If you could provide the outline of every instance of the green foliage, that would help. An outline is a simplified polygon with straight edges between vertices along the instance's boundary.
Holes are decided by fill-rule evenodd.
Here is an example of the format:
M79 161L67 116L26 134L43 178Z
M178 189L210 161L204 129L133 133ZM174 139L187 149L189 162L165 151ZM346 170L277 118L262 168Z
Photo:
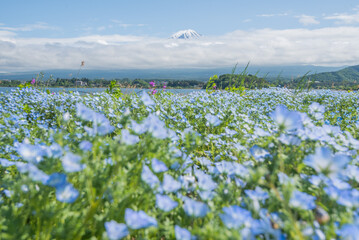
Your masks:
M269 83L263 78L260 78L255 75L248 74L247 70L249 66L249 62L242 72L238 74L234 74L237 68L237 63L232 70L232 74L226 74L219 76L215 75L209 79L206 85L206 92L212 92L217 89L218 90L225 90L229 92L233 92L238 93L242 95L244 94L246 89L260 89L264 87L269 87Z
M117 84L116 80L112 80L109 86L106 90L105 92L109 94L114 96L115 98L119 98L123 96L123 94L120 87Z
M217 85L216 82L218 81L218 77L219 76L215 75L211 77L210 78L206 85L206 91L207 93L211 93L215 91L217 89Z
M21 88L32 87L32 84L30 82L26 82L26 83L19 84L17 87Z

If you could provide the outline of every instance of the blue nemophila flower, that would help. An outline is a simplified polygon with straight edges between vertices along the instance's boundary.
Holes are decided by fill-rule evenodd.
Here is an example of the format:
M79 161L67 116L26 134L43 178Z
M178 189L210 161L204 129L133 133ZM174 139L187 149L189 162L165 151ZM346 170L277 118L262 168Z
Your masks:
M235 168L233 162L225 161L221 161L219 162L215 162L215 169L213 169L213 173L214 173L219 174L218 173L223 174L233 175L235 172ZM211 169L211 166L208 166L209 170ZM216 169L217 171L217 173L215 171Z
M149 216L143 211L135 211L129 208L128 207L125 211L125 219L127 226L131 228L132 229L136 229L147 228L153 226L157 226L157 222L155 218Z
M107 165L108 164L112 166L113 165L113 161L111 157L104 159L104 161Z
M63 115L63 120L67 122L68 121L70 120L71 116L69 112L65 112Z
M288 145L292 145L299 146L301 142L301 141L298 137L290 135L282 134L281 134L279 138L278 136L278 140L282 143Z
M152 164L153 165L151 165L154 172L157 173L164 172L168 170L168 168L165 163L164 163L156 158L154 158L151 160Z
M13 196L13 191L5 189L4 191L3 189L3 192L7 198L11 198L12 194Z
M105 222L105 224L104 224L108 238L111 240L117 240L121 239L125 237L129 234L129 231L126 225L122 223L117 223L116 221L112 220L108 222Z
M150 97L144 90L141 95L141 98L140 98L143 103L147 106L149 107L155 105L155 103L151 97Z
M216 194L215 192L211 190L207 190L201 191L198 190L197 192L203 201L204 200L209 200L213 199L213 198Z
M189 240L193 239L192 235L191 234L187 229L179 227L178 225L175 225L175 234L176 240Z
M66 180L67 176L65 174L59 173L55 173L51 174L45 184L49 186L55 187L55 188L64 186L67 182Z
M325 110L325 106L323 106L316 102L313 102L310 106L309 104L308 110L309 108L309 113L317 120L322 120L324 117Z
M333 186L339 189L343 190L347 189L351 189L352 188L350 184L348 182L341 180L343 179L335 178L324 178L324 180L327 186Z
M206 216L207 212L209 211L208 206L204 203L197 201L191 199L186 197L184 200L184 203L183 208L185 212L188 216L197 217L202 217Z
M297 190L294 190L291 197L289 204L293 207L302 209L307 210L311 210L315 208L315 201L316 197L313 196L306 193L301 192Z
M121 139L120 141L128 145L133 145L139 142L139 137L135 135L130 134L130 133L127 129L123 129L121 132Z
M38 181L43 183L44 184L48 181L49 177L48 175L39 169L34 165L30 163L28 164L23 163L21 162L17 162L16 165L20 173L28 173L29 178L30 178L34 181Z
M13 162L6 159L0 158L0 165L4 167L7 167L12 166L16 164L16 162Z
M318 187L326 178L324 175L313 175L309 177L308 180L310 183Z
M258 211L260 210L260 206L259 202L260 202L264 203L267 198L269 198L269 194L266 192L261 188L257 186L255 189L256 190L245 190L245 194L252 200L253 204L254 207L256 211Z
M95 112L95 111L87 107L81 103L76 103L77 116L86 121L89 121L93 123L93 127L91 128L87 127L87 126L84 128L88 134L92 135L96 135L97 134L102 136L110 133L114 131L115 127L111 126L110 122L103 114Z
M44 147L43 145L43 151L45 152L45 156L52 158L60 158L62 156L63 152L62 148L59 144L55 143L52 144L52 145Z
M263 201L267 199L269 196L270 195L261 188L257 186L255 189L256 190L245 190L246 195L252 199L252 200L254 199Z
M338 204L345 206L349 208L358 208L359 206L359 190L355 189L345 189L347 190L340 191L339 197L337 201Z
M233 206L227 207L223 207L223 209L222 209L224 213L219 215L222 221L227 228L234 228L236 229L240 227L246 223L246 222L250 222L252 218L251 213L251 212L238 206L234 205Z
M20 208L25 204L21 203L16 203L15 206L16 208Z
M214 126L218 126L222 121L216 116L209 113L205 115L206 120L207 120L209 125Z
M81 164L80 162L82 158L81 157L81 156L68 152L62 158L62 163L63 167L66 172L77 172L83 170L86 166L85 164Z
M256 145L254 145L250 150L251 155L257 160L257 161L262 162L266 159L265 158L270 156L270 153L266 150Z
M45 154L45 151L39 146L23 143L18 146L17 151L22 158L27 161L32 163L36 164L42 161Z
M278 179L280 184L287 185L295 185L295 179L292 178L287 176L285 173L281 172L279 172L278 175Z
M89 151L91 150L93 145L92 144L92 143L86 140L82 141L79 145L80 149L83 151Z
M82 120L89 121L93 121L95 117L96 113L96 112L91 109L87 107L83 104L81 103L77 103L76 106L76 112L77 116L81 118Z
M328 147L317 147L314 154L311 154L306 157L303 162L314 169L319 173L323 173L330 177L334 177L343 172L344 169L347 165L350 160L348 156L340 154L333 155L331 151Z
M199 188L203 189L204 190L213 190L217 188L217 183L216 183L213 181L211 176L204 173L203 171L195 169L194 173L197 178L198 181L197 181Z
M169 196L165 195L156 194L156 203L157 207L166 212L168 212L172 210L173 209L178 206L178 203L170 198Z
M131 122L131 128L138 134L142 134L146 132L152 133L152 134L155 138L164 139L168 137L168 129L166 129L165 123L160 120L155 114L149 114L149 116L140 124L139 124L134 121Z
M354 165L350 165L348 166L347 167L347 168L345 172L347 174L345 174L349 179L353 179L357 182L359 183L359 167L358 167ZM1 162L1 158L0 160Z
M340 239L347 240L357 240L359 235L359 225L357 224L344 224L340 229L338 232L338 234L340 237Z
M27 185L23 185L22 184L21 189L23 192L28 192L29 190L28 186Z
M160 182L157 176L154 174L152 172L149 168L148 166L144 165L143 168L141 175L141 179L146 183L153 189L158 186L159 186Z
M94 134L99 134L97 135L103 136L113 132L115 129L116 128L111 125L109 120L103 116L104 117L101 117L99 121L96 122L95 120L93 128L94 130Z
M148 131L146 130L148 130L146 125L141 123L140 124L133 120L131 120L131 124L130 126L133 131L137 134L142 134L146 132Z
M284 235L282 235L280 230L278 229L274 229L273 227L273 223L272 223L270 218L266 216L261 216L261 219L254 219L251 223L251 232L252 238L244 238L247 239L255 239L255 236L262 235L267 236L267 239L277 239L279 240L284 239L282 240L286 239ZM274 238L270 238L270 236L272 237Z
M290 111L283 105L278 105L275 110L270 115L270 116L275 123L281 128L288 131L297 129L302 128L302 123L300 114L298 112Z
M229 129L227 126L225 129L225 133L230 136L232 136L238 133L237 132L237 131Z
M173 178L171 175L165 174L164 174L162 186L162 189L166 192L171 193L169 192L174 192L178 191L181 187L181 183Z
M159 119L156 115L152 114L150 114L145 121L145 123L148 127L148 132L152 133L152 134L155 138L164 139L168 137L168 130L167 130L164 122Z
M74 188L72 184L68 183L67 184L56 188L56 197L58 201L66 203L73 203L77 198L79 194L79 192Z

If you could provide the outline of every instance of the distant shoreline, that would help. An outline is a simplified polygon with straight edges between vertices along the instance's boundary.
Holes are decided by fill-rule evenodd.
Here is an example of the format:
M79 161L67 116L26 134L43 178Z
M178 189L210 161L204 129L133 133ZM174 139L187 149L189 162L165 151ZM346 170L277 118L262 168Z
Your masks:
M108 89L108 87L82 87L84 86L78 87L69 87L57 86L53 86L47 87L49 86L44 87L40 86L42 87L32 87L38 89L56 88L72 89L76 88L81 89ZM155 88L156 90L160 90L175 89L173 90L180 89L186 89L190 90L194 89L195 90L200 90L204 88L176 88L166 87L166 89L160 88ZM151 90L154 88L150 88L132 87L120 87L120 89L139 89L144 90L146 89ZM0 88L16 88L19 86L0 86Z

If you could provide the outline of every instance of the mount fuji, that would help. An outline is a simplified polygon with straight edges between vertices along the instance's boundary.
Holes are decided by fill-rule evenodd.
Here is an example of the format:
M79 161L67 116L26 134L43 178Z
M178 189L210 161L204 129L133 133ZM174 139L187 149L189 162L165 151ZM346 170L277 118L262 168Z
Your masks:
M189 30L185 30L179 31L174 34L169 38L173 39L197 39L201 37L202 36L195 31L191 29L187 29Z

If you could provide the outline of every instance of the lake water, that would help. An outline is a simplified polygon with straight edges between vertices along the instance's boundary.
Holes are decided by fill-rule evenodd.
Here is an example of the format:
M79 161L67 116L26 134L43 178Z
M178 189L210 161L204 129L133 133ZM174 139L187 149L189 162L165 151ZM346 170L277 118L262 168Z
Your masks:
M49 89L52 92L58 92L63 91L67 92L72 91L74 92L77 91L82 94L99 92L103 92L107 89L105 88L57 88L44 88L43 92L47 90L45 89ZM205 91L202 89L167 89L164 91L179 94L187 94L194 91ZM122 93L127 94L135 93L139 93L143 91L150 91L150 89L146 89L126 88L121 88ZM14 87L0 87L0 92L9 92L14 89L17 89ZM43 90L40 87L39 90Z

